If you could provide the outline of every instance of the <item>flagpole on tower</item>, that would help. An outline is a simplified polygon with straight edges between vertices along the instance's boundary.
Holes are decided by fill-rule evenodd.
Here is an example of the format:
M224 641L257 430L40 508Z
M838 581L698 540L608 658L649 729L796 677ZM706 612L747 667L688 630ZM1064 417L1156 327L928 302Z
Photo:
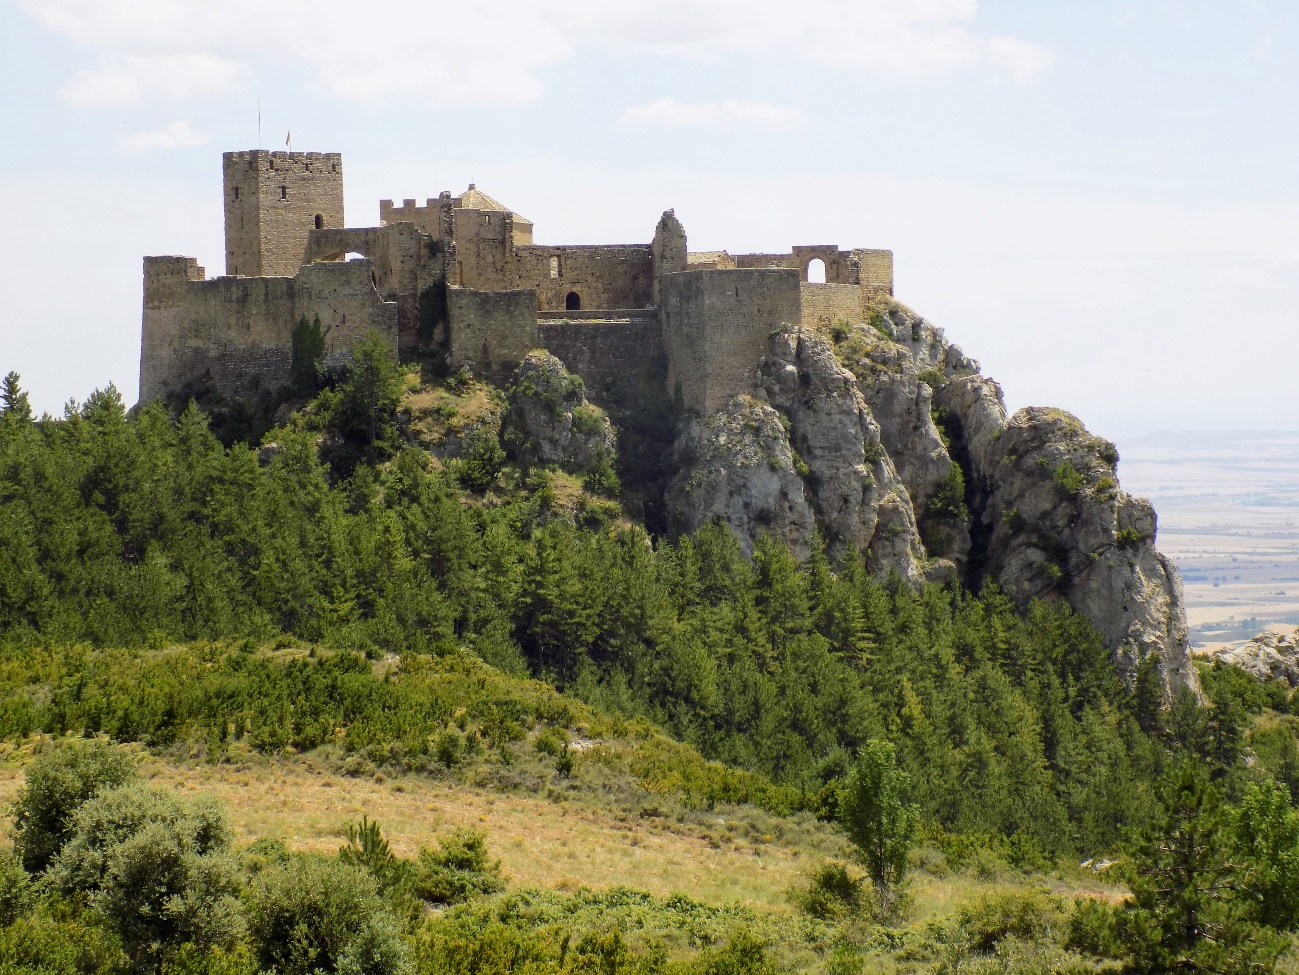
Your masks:
M257 103L257 127L259 143L259 152L262 148L262 130L260 104L260 99L258 96Z

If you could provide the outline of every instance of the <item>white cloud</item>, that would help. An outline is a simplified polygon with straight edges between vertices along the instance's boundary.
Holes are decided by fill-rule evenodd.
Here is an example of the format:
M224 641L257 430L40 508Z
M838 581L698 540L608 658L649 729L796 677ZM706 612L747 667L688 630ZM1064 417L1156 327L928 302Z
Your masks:
M195 130L189 121L178 121L169 124L159 130L136 132L125 135L118 140L118 148L128 153L137 154L163 149L189 148L205 145L208 141L208 136Z
M346 99L371 102L394 96L416 96L435 102L519 103L535 99L541 93L540 69L573 57L580 47L711 60L760 57L781 57L792 67L809 62L840 70L916 78L985 65L1026 81L1046 67L1049 55L1021 38L987 36L976 30L978 0L807 0L796 8L773 0L469 0L453 4L411 0L277 0L229 0L201 4L188 0L18 0L30 15L86 50L98 63L74 75L63 91L68 101L87 106L120 105L157 98L178 101L239 88L258 64L300 65L310 71L316 89Z
M197 97L223 94L237 89L247 82L250 73L244 65L209 54L196 53L177 55L161 55L129 57L105 63L97 68L77 71L60 92L66 100L75 105L89 108L126 106L153 97L172 102L182 102Z
M624 124L641 127L661 126L672 127L694 127L724 125L767 128L787 128L802 122L806 116L801 110L770 103L729 98L719 102L687 103L669 97L626 109L619 118Z

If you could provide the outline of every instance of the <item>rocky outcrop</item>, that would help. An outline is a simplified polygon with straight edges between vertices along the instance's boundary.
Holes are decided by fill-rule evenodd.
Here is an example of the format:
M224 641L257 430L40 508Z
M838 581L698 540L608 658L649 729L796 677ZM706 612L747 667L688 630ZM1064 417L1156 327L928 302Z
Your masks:
M1130 680L1145 657L1157 653L1157 665L1170 696L1186 685L1198 694L1198 679L1189 657L1187 627L1180 579L1174 565L1155 548L1156 516L1148 501L1131 497L1118 487L1116 468L1118 456L1112 444L1089 434L1079 420L1062 411L1043 408L1022 409L1007 421L999 390L988 380L970 377L949 384L939 399L956 418L977 489L974 516L979 522L980 574L994 578L1021 607L1038 598L1062 597L1101 632L1120 670Z
M1238 667L1257 679L1265 682L1285 680L1291 688L1299 687L1299 631L1286 634L1268 630L1247 641L1227 646L1206 655L1222 663Z
M838 363L831 343L814 333L784 332L770 337L768 353L759 365L758 382L761 393L787 420L790 444L806 468L805 485L819 525L834 559L853 549L866 554L868 567L881 577L894 571L912 583L922 579L924 555L909 492L881 439L881 430L852 374Z
M582 378L568 372L562 362L548 352L537 350L528 354L520 364L507 391L507 405L501 427L506 450L514 459L529 465L556 465L568 471L580 471L611 459L616 445L613 429L604 411L587 401Z
M676 474L667 491L666 501L668 524L674 533L690 532L719 519L733 529L747 554L760 534L768 532L784 540L799 559L808 556L816 524L780 415L769 405L749 396L736 396L719 412L687 420L674 448Z
M1035 599L1064 599L1100 631L1122 673L1131 680L1141 662L1153 655L1170 698L1183 686L1200 693L1190 658L1180 579L1173 564L1155 549L1156 519L1150 504L1118 488L1114 445L1089 434L1076 418L1055 409L1027 409L1008 418L999 386L934 327L899 305L875 309L867 323L834 329L833 338L797 326L770 336L766 355L755 364L751 389L714 414L687 419L675 447L675 476L668 492L669 525L677 532L690 531L719 517L733 528L748 551L763 531L781 537L801 557L809 552L814 530L822 534L833 558L858 550L877 578L896 573L908 581L960 578L974 589L990 576L1023 608Z

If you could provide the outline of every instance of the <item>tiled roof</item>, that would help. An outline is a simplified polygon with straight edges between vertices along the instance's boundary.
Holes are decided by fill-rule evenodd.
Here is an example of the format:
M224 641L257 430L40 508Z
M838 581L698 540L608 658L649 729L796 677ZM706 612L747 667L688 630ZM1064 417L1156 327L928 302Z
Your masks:
M470 184L467 190L455 200L457 208L514 213L516 223L531 225L531 221L528 220L476 188L475 184Z

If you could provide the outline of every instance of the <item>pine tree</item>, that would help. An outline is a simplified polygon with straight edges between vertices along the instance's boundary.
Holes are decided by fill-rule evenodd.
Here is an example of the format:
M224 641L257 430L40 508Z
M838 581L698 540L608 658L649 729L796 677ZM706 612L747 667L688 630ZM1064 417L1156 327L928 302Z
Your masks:
M10 371L0 383L0 417L7 421L17 423L31 422L32 416L28 395L20 386L20 375L14 371Z
M1249 858L1241 856L1226 823L1223 800L1197 761L1188 758L1172 768L1161 785L1162 811L1135 843L1130 884L1134 898L1123 922L1125 941L1131 948L1131 970L1148 975L1170 972L1238 973L1272 971L1285 943L1281 937L1255 920L1255 906L1249 892L1254 884Z

